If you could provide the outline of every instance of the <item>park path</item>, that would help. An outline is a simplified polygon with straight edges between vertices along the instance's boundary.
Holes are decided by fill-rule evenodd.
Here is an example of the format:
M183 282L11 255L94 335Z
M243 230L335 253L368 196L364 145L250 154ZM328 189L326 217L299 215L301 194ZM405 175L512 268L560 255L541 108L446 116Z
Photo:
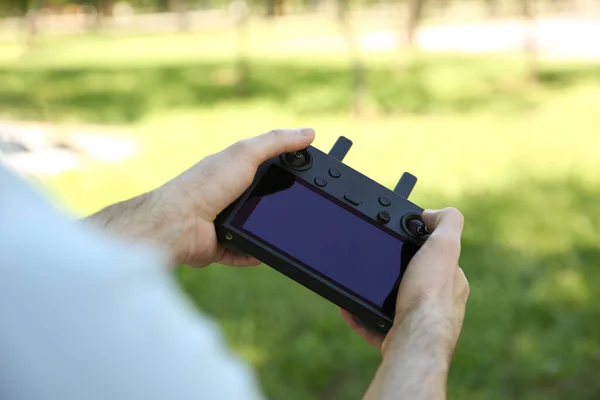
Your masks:
M541 56L554 59L577 59L600 60L600 18L550 18L537 21L529 26L520 21L509 21L462 24L451 26L428 27L420 32L418 36L419 47L425 50L434 51L452 51L466 53L506 52L521 50L529 37L534 37Z
M67 171L81 168L86 162L118 163L135 154L137 150L137 143L126 135L126 130L96 126L60 125L0 120L0 161L21 174L34 176L47 175L57 175Z
M470 54L501 53L517 53L522 51L529 40L533 37L539 57L547 59L600 61L600 17L557 17L541 19L528 25L519 20L486 21L425 26L418 30L415 40L415 47L426 52L442 52ZM399 48L402 39L399 30L382 29L359 33L359 41L364 51L389 51ZM341 38L331 35L320 40L313 39L303 45L319 51L338 49L345 45ZM297 45L302 46L302 38L294 38Z

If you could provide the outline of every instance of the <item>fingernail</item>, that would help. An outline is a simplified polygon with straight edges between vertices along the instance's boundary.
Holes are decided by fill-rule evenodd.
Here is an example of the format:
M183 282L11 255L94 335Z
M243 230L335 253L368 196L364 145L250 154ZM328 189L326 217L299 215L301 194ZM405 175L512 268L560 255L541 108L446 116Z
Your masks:
M297 130L300 135L305 136L311 136L315 133L313 128L308 127L304 127L302 128L298 128Z

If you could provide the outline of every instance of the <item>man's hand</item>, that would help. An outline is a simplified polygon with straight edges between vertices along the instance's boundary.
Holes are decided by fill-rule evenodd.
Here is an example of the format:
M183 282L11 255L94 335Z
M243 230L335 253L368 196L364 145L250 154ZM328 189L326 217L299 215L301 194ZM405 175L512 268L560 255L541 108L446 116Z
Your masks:
M126 201L112 205L88 218L92 222L102 225L104 229L121 236L144 239L170 250L174 265L184 264L200 267L215 263L237 266L259 265L259 261L251 257L238 255L226 250L218 244L214 224L216 216L239 197L251 184L259 165L268 159L282 153L304 149L314 141L315 132L309 128L292 130L274 130L259 136L240 141L220 152L207 157L179 176L159 188Z
M412 259L405 273L399 289L394 325L385 337L366 330L355 321L350 314L342 310L342 315L349 326L375 346L380 347L383 355L383 362L366 396L369 399L444 399L447 374L452 356L461 331L469 289L468 283L462 270L458 265L461 246L460 242L463 225L463 215L455 209L450 208L439 211L424 211L423 216L424 222L432 232L431 236Z

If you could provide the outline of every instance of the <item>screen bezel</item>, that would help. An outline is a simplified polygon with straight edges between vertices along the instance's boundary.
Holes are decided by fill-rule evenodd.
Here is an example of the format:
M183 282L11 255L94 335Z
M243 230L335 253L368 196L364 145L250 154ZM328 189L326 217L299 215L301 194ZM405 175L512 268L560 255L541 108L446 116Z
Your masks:
M283 171L293 177L294 181L300 184L314 193L319 196L377 228L400 242L400 251L405 246L415 246L414 252L418 251L418 246L411 241L386 226L375 221L352 206L340 200L328 193L317 188L306 180L299 176L288 171L280 165L274 164L270 164L261 175L254 185L250 189L247 195L237 207L237 211L230 221L232 227L255 241L264 247L273 249L294 263L302 267L308 272L315 275L340 291L350 295L366 305L377 310L390 318L395 314L393 309L388 309L385 305L381 306L368 299L351 289L345 286L286 252L247 230L243 228L244 223L261 201L262 197L252 197L252 193L268 173L271 168L276 168ZM400 273L393 286L390 294L397 293L398 287L406 270L408 265L400 268Z

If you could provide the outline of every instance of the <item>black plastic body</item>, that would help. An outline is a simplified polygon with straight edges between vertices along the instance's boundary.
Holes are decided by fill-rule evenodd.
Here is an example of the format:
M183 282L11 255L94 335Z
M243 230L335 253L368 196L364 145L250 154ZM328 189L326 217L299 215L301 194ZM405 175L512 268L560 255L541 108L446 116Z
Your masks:
M361 323L370 329L385 333L391 328L393 321L393 313L386 313L361 299L342 287L325 279L271 247L247 234L242 230L235 227L232 222L243 204L269 167L275 163L311 185L317 190L325 193L343 202L371 220L384 230L390 230L401 236L406 241L420 247L426 238L416 238L406 233L402 226L401 219L405 214L414 214L421 215L423 209L400 195L353 169L331 155L325 153L310 145L306 150L310 153L312 165L309 169L296 170L286 165L284 156L275 157L260 165L253 183L243 195L220 214L215 222L218 240L223 246L240 253L250 255L287 276L354 315ZM391 216L389 222L383 224L377 215L383 210ZM339 178L333 179L329 174L331 167L342 172ZM327 185L323 188L315 184L315 178L327 179ZM358 206L344 199L346 194L361 201ZM390 204L384 207L380 201L381 196L390 199Z

